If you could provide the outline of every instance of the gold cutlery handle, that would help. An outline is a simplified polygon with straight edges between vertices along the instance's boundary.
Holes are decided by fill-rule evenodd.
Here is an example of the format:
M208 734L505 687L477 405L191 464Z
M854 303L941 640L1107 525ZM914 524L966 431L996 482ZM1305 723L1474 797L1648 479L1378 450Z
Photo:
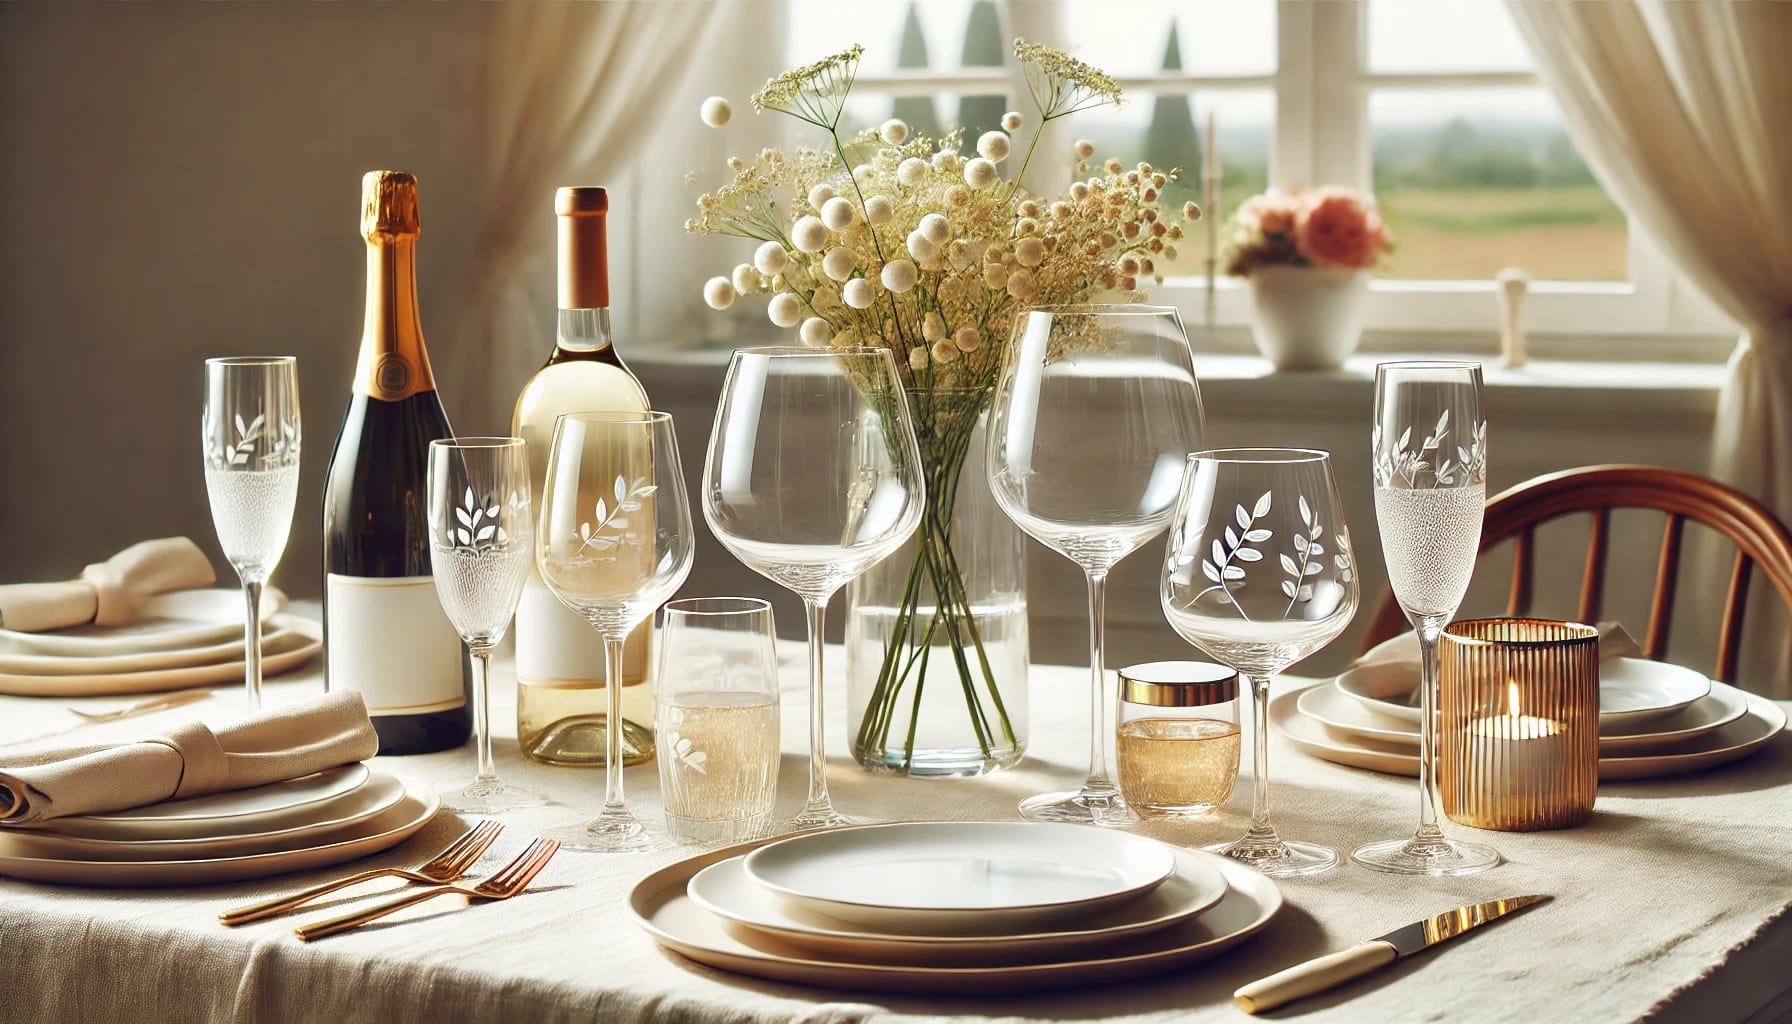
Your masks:
M255 904L226 911L219 915L220 921L227 926L234 926L291 911L320 896L370 880L400 874L396 870L388 868L368 870Z
M1254 1014L1274 1009L1294 1000L1325 990L1370 973L1394 961L1398 954L1393 946L1380 940L1372 940L1350 948L1299 964L1240 988L1233 994L1236 1004L1247 1013Z
M309 941L352 929L442 895L454 893L468 895L465 891L451 886L444 886L415 891L373 906L334 918L300 926L294 929L295 933L301 940Z

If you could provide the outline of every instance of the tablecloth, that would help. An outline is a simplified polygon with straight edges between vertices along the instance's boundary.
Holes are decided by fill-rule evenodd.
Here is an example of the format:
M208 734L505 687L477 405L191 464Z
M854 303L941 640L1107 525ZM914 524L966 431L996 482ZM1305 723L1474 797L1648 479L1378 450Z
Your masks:
M229 931L215 922L218 911L333 876L331 869L205 889L105 891L0 880L0 1021L97 1020L275 1022L515 1021L536 1024L638 1020L703 1022L917 1022L959 1016L1007 1021L1245 1021L1229 995L1241 983L1462 903L1534 892L1554 894L1555 901L1330 993L1273 1013L1272 1020L1479 1021L1775 1020L1792 1011L1792 737L1784 734L1751 760L1693 777L1602 786L1594 821L1578 830L1526 834L1476 833L1511 861L1488 873L1451 880L1388 876L1350 865L1314 878L1282 882L1285 908L1264 932L1228 955L1154 981L996 999L894 997L803 988L725 974L662 951L631 921L624 901L637 878L691 851L624 855L562 852L523 897L470 907L446 898L404 919L307 945L280 918ZM845 757L840 651L830 651L830 778L839 808L869 818L1013 819L1021 797L1078 781L1086 751L1087 669L1036 666L1031 674L1032 734L1029 758L1018 768L985 779L929 781L866 775ZM1286 836L1348 848L1409 830L1417 814L1415 782L1315 761L1273 740L1274 819ZM505 776L571 805L516 815L481 870L510 858L538 827L576 818L601 802L601 772L525 765L515 747L510 667L495 667L498 764ZM794 813L803 798L806 725L801 644L784 644L782 815ZM221 687L207 701L158 715L83 730L83 738L142 736L179 717L229 718L242 710L241 688ZM380 766L446 790L471 778L471 749L379 760ZM1175 843L1204 844L1238 834L1249 805L1244 778L1229 805L1211 820L1144 828ZM62 701L0 698L0 742L69 724ZM409 842L366 863L405 865L423 860L464 826L445 812ZM626 772L633 809L650 820L658 816L656 769L649 764ZM270 703L322 689L320 668L271 682Z

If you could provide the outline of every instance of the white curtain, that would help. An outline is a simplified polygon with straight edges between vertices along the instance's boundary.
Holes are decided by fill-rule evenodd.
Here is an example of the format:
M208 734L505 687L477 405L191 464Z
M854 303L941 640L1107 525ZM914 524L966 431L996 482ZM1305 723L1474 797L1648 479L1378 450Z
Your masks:
M1792 179L1792 5L1778 0L1507 0L1511 10L1566 118L1571 135L1609 192L1635 223L1658 241L1683 275L1746 328L1731 359L1717 414L1712 465L1714 475L1763 501L1783 520L1792 521L1792 214L1786 206Z
M629 0L583 3L518 2L495 8L486 79L488 111L487 156L494 163L461 298L456 421L462 431L507 433L512 403L524 380L539 366L549 341L535 286L555 258L552 194L560 185L612 183L640 163L655 160L650 143L684 77L703 65L694 59L705 47L720 4L687 0Z

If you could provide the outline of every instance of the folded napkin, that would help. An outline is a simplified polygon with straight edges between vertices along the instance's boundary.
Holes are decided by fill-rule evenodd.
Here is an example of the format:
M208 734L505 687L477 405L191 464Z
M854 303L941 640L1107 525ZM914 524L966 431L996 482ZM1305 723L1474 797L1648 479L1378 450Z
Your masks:
M79 579L61 582L0 585L0 627L21 632L42 632L90 623L108 626L128 625L141 619L141 606L151 597L168 591L213 586L216 576L206 555L189 538L177 537L138 542L106 561L88 566Z
M1409 663L1417 673L1421 660L1418 639L1414 632L1408 631L1372 648L1357 659L1356 664ZM1599 634L1599 657L1601 661L1619 657L1641 657L1642 648L1621 625L1613 620L1597 623Z
M280 782L372 757L377 751L377 738L361 696L355 691L335 691L313 700L284 707L214 729L194 721L161 735L125 745L45 749L0 756L0 826L21 825L72 815L106 813L177 799Z

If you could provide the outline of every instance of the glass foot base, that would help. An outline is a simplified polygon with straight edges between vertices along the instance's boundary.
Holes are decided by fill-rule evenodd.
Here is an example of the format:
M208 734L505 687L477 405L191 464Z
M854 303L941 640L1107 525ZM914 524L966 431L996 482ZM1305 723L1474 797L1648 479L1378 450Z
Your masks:
M1026 819L1035 821L1060 822L1116 827L1136 824L1140 819L1117 792L1090 791L1086 790L1040 794L1022 801L1019 807L1020 814Z
M509 786L497 780L473 782L463 789L442 794L441 806L450 811L474 814L491 814L511 810L545 806L551 802L545 795L532 791Z
M1211 845L1203 848L1207 852L1228 857L1250 866L1270 877L1298 877L1321 873L1337 867L1341 862L1340 853L1330 848L1311 844L1286 842L1276 839L1263 843L1247 837L1234 842Z
M1441 838L1424 842L1409 838L1366 844L1352 853L1352 860L1365 867L1382 872L1417 875L1448 876L1472 874L1492 868L1503 862L1502 856L1491 847Z
M785 832L794 832L824 828L830 828L871 823L869 819L849 818L839 813L828 803L817 806L810 806L797 816L784 824L780 831Z
M584 824L564 826L543 831L543 837L560 841L563 849L593 852L647 852L670 849L672 844L664 835L649 830L625 812L611 815L602 815Z

